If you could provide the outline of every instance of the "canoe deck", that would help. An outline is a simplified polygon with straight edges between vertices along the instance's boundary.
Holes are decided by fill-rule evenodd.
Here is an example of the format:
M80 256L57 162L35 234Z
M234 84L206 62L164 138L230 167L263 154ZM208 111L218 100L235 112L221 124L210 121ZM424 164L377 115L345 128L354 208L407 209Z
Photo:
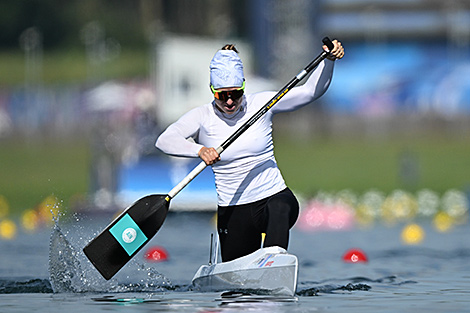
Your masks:
M278 247L268 247L257 250L253 253L229 262L225 262L209 265L204 265L199 268L192 281L193 286L198 290L210 292L233 290L246 290L264 292L275 295L293 296L296 292L298 269L298 261L296 256L288 253L285 249Z

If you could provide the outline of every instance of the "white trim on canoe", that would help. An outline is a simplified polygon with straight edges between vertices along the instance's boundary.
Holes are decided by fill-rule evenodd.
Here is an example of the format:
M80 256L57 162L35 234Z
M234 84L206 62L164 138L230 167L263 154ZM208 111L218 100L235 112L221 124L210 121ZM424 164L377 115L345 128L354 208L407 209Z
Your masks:
M198 290L212 292L234 290L260 290L269 292L270 294L279 295L294 296L297 287L298 265L298 261L296 256L288 253L285 249L276 246L272 247L262 248L249 255L227 262L201 266L193 278L192 283Z

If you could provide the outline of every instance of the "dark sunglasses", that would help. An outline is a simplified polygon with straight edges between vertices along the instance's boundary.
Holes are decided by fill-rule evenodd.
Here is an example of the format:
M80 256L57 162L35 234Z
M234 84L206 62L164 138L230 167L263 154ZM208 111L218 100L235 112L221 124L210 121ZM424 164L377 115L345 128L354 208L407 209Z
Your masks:
M214 89L213 85L210 86L215 98L219 100L226 101L229 99L236 100L243 96L245 87L245 83L244 81L242 87L239 88L234 90L226 91L222 91Z

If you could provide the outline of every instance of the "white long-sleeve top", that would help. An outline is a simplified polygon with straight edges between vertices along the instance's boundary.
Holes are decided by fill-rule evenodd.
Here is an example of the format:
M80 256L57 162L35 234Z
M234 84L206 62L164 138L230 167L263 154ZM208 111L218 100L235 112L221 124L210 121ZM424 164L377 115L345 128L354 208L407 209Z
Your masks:
M221 160L213 165L212 169L214 173L219 206L224 206L244 204L253 202L271 196L287 187L275 160L272 136L272 117L278 113L296 110L321 97L329 86L332 77L334 61L323 60L313 72L304 85L292 89L254 124L249 128L220 155ZM245 95L239 111L231 115L223 113L216 108L216 104L212 102L193 109L185 114L162 133L157 140L156 147L168 154L176 156L193 157L198 157L198 152L203 146L216 148L220 145L274 96L276 92L265 91L253 94ZM186 140L193 137L194 141Z

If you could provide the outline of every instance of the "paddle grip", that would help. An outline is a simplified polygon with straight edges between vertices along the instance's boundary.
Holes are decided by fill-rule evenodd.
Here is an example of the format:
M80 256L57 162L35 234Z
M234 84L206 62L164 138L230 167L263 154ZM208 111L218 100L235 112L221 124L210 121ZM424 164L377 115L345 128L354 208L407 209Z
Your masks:
M322 40L322 42L326 45L330 52L334 49L334 45L330 39L328 38L330 37L324 37Z

